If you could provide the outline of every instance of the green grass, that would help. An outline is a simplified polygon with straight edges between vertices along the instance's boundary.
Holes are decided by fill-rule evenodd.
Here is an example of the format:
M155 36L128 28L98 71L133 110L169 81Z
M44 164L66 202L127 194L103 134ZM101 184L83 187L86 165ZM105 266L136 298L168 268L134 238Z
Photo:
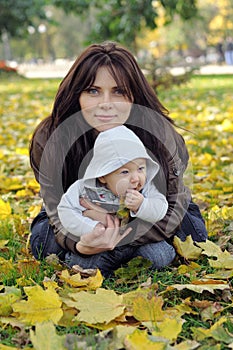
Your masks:
M1 81L0 86L0 108L2 132L0 136L0 188L2 200L10 204L12 212L0 221L0 242L6 242L0 246L0 289L3 294L5 287L16 286L22 291L22 297L26 299L25 286L43 285L44 279L59 280L59 272L66 267L53 265L45 261L38 264L34 261L27 243L32 219L30 211L41 203L37 188L30 185L34 177L29 165L27 150L32 133L39 121L50 113L53 101L60 79L18 79ZM158 92L161 101L170 111L177 125L193 132L193 133L179 129L185 138L188 146L192 163L192 188L195 201L200 205L202 213L206 219L211 239L223 248L232 251L232 220L230 209L232 205L232 161L231 156L233 148L232 131L233 117L232 99L233 83L232 76L195 76L185 84ZM201 278L207 274L214 273L215 269L209 266L207 256L198 260L199 269L180 274L179 267L185 260L177 260L176 264L159 271L152 271L145 261L136 261L124 268L117 271L115 277L104 280L102 288L115 291L120 294L125 294L136 290L144 283L151 279L153 293L163 297L164 309L181 305L187 297L192 301L207 301L213 306L216 301L225 309L219 314L227 316L226 328L232 333L233 327L231 320L231 301L224 301L221 292L199 294L194 292L173 290L167 291L167 287L176 284L185 284ZM71 342L69 349L77 348L77 344L72 339L72 335L90 344L94 350L111 349L111 333L95 345L97 330L84 324L75 326L56 326L57 334L68 336L66 340ZM0 344L21 348L32 347L29 331L30 327L18 328L2 322L0 317ZM192 329L198 327L208 329L218 320L218 315L206 320L201 317L202 309L196 306L197 315L186 314L182 317L185 321L176 343L193 338ZM202 340L200 349L218 349L228 349L227 345L211 337Z

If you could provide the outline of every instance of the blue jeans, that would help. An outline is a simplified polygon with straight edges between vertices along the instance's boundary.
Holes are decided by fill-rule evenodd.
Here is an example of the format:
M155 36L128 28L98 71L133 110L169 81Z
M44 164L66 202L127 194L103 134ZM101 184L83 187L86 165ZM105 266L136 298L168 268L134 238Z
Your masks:
M175 250L172 245L165 241L147 244L140 246L136 246L126 245L118 247L111 251L107 251L102 253L89 256L89 255L74 254L74 253L63 250L56 242L52 227L50 225L45 210L42 210L34 220L31 227L31 236L30 241L32 252L36 259L41 259L50 254L57 254L61 260L65 260L68 266L79 265L83 268L99 268L105 277L109 276L112 272L138 255L148 259L152 262L152 268L156 269L160 269L172 263L176 255ZM199 208L195 203L191 202L182 222L180 229L175 233L181 240L185 240L190 233L194 241L205 241L207 238L207 233L204 222L200 212Z
M84 268L99 268L104 277L108 277L115 270L123 265L128 262L135 257L140 256L144 257L152 262L151 269L159 269L172 263L176 255L175 249L169 244L165 241L160 242L147 244L137 247L129 245L120 246L111 251L107 251L103 253L98 254L89 256L80 256L76 254L70 252L66 254L66 261L69 266L78 265Z
M64 260L66 252L56 241L53 229L49 223L49 221L45 209L42 209L38 215L34 219L31 226L31 230L30 243L32 252L35 258L39 260L42 259L51 254L55 254L62 260Z

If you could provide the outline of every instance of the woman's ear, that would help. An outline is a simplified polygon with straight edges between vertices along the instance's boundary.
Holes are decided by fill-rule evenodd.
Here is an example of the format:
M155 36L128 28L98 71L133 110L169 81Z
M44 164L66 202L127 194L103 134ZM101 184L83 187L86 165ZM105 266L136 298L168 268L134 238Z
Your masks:
M98 179L102 184L106 184L106 181L104 176L99 177Z

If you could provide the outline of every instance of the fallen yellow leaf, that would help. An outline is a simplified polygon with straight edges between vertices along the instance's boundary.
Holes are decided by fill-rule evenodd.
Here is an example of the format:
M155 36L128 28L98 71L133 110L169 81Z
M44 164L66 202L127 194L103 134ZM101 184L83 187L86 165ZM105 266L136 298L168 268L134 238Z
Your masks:
M0 219L5 219L11 216L11 211L12 213L11 207L9 203L4 201L1 198L0 200Z
M54 326L52 322L50 321L48 322L40 323L36 324L36 327L34 332L31 328L30 333L30 338L35 349L38 350L46 350L44 349L53 350L63 350L65 349L64 344L65 340L65 336L60 336L56 334L56 331Z
M177 236L174 237L173 244L178 254L186 259L195 260L199 258L203 250L195 246L193 241L191 235L189 235L184 242L180 240Z
M100 287L101 287L103 280L102 274L101 274L100 270L97 270L95 275L87 278L82 278L80 273L75 273L77 274L70 275L68 270L63 270L60 276L60 279L68 284L72 287L78 288L81 290L95 290Z
M168 341L165 340L163 341L160 339L156 341L156 339L152 339L155 341L150 340L150 338L147 333L147 331L142 331L136 330L131 334L126 336L126 338L124 342L125 345L127 350L164 350L166 349L166 345L168 345Z
M65 302L68 306L75 307L80 312L75 319L81 321L86 322L90 324L103 323L108 323L123 313L125 309L125 305L123 305L123 298L121 295L117 295L114 291L100 288L94 293L82 291L78 293L69 293L69 297L74 300L66 300Z
M28 297L28 300L22 300L13 304L12 306L16 317L21 321L27 324L32 324L32 325L46 321L52 320L56 325L61 318L63 314L61 307L62 303L58 295L55 291L50 289L44 290L38 285L31 287L24 287L24 291Z
M135 318L140 321L162 321L166 316L165 312L162 310L163 302L164 302L162 298L157 296L153 296L152 298L148 298L147 296L139 296L134 298L133 305L133 309L132 313Z
M182 330L182 326L185 321L183 320L181 321L180 319L178 320L174 318L173 319L167 318L166 318L161 322L157 322L156 324L156 328L152 333L152 335L159 337L162 337L169 340L170 342L174 342L177 338L179 334Z
M207 282L206 283L204 282L199 284L195 283L194 285L193 283L187 284L176 284L169 286L173 288L174 288L178 290L182 290L185 289L185 288L198 293L202 293L204 291L208 291L211 293L215 293L213 292L217 289L221 290L230 289L230 286L226 283L221 283L221 280L220 283L216 282L212 283L209 281Z

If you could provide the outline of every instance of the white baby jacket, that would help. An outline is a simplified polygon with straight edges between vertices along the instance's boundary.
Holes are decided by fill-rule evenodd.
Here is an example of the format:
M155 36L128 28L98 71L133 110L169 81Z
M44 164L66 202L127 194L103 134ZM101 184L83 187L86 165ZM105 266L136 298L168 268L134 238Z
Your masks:
M119 197L115 196L112 192L102 185L97 179L114 171L131 161L137 158L146 158L147 168L146 182L141 192L145 198L136 214L130 211L130 216L139 218L152 224L162 219L165 215L168 208L168 204L165 196L158 191L152 180L159 170L159 164L152 160L139 138L129 129L122 125L102 132L97 136L94 146L93 157L87 168L83 178L73 183L62 197L58 207L58 214L61 222L65 229L74 235L79 236L91 232L98 222L82 215L82 212L87 209L80 205L79 197L85 197L94 203L98 203L110 213L115 213L119 207Z

